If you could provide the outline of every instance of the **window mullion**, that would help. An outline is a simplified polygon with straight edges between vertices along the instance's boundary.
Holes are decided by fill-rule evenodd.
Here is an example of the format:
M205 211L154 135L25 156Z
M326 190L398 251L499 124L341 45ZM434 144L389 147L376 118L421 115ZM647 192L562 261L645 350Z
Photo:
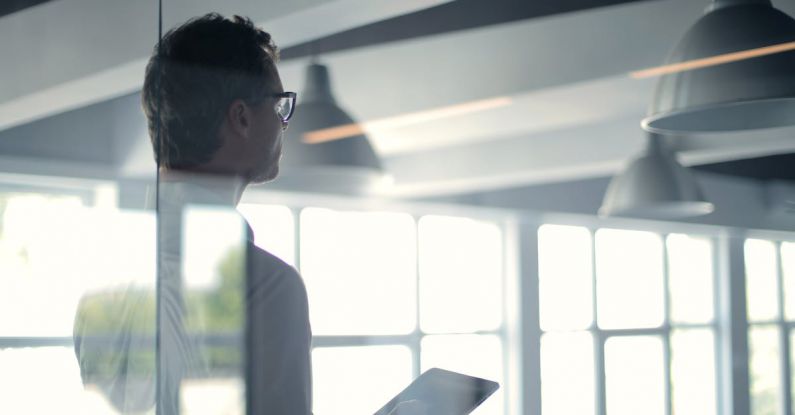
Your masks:
M290 208L291 212L294 218L293 225L294 239L293 237L294 245L294 250L293 254L295 268L301 273L301 208Z
M664 336L669 333L670 329L667 325L664 325L659 327L645 328L621 329L600 329L599 332L605 337L615 337L638 336Z
M540 377L541 369L540 342L541 338L539 304L539 264L538 255L539 251L538 238L539 227L535 224L521 223L519 227L519 247L522 254L520 260L520 287L522 300L520 304L521 322L521 349L523 353L522 360L522 378L521 387L522 413L526 415L541 415L541 381Z
M404 335L380 335L376 336L364 335L322 335L313 337L313 347L338 347L361 346L410 345L417 336L416 332Z
M604 348L607 337L598 327L598 306L597 283L597 257L595 229L590 229L591 253L592 295L592 308L593 322L592 322L594 342L594 370L596 390L595 400L596 415L607 415L606 398L606 388L605 357Z
M719 238L718 245L719 266L718 271L722 299L719 317L721 332L720 342L722 350L723 382L722 386L724 399L722 403L723 413L738 415L743 415L751 413L749 366L748 331L746 296L746 279L744 249L745 238L741 235L726 234Z
M671 343L670 339L671 335L671 305L669 277L669 258L667 244L667 235L661 235L662 239L661 249L662 259L663 296L664 320L663 326L666 330L663 336L663 353L664 375L665 401L665 415L672 415L672 378L671 373L672 369L671 352Z
M776 273L778 289L777 291L779 310L779 330L780 334L779 338L781 375L782 395L781 405L783 414L788 415L793 414L792 389L791 379L790 354L790 334L785 323L785 305L783 267L781 252L782 245L781 242L776 242Z
M11 348L23 348L46 347L72 347L74 344L74 340L72 336L49 336L45 337L5 336L0 336L0 349Z
M420 328L420 312L421 314L420 295L420 246L421 240L419 232L419 216L412 215L414 225L415 233L415 294L414 292L416 302L415 307L415 322L414 335L410 344L412 352L412 373L415 378L419 376L421 372L421 344L423 333Z
M722 305L728 299L724 299L722 295L722 288L725 283L725 279L719 278L721 274L722 253L717 248L720 241L715 237L710 238L712 246L712 266L713 296L713 320L711 325L714 335L714 374L716 381L716 403L717 414L724 414L726 393L730 391L724 389L719 382L724 378L725 374L730 372L730 368L724 368L723 363L728 358L723 356L729 351L721 345L725 328L722 327L721 321Z

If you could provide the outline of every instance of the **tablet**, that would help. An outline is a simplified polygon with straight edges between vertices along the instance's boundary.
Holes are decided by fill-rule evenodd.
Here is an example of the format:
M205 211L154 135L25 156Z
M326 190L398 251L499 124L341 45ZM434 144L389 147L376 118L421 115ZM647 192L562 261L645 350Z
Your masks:
M465 415L470 413L476 408L499 388L499 384L492 381L437 368L432 368L425 372L417 378L413 382L373 415L388 415L399 403L418 399L428 407L428 414L439 415Z

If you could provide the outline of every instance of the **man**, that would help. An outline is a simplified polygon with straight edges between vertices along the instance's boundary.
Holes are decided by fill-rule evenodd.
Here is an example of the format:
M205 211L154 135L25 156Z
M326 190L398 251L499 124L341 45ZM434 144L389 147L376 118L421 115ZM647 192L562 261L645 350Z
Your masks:
M88 298L81 302L75 325L75 347L84 382L93 377L120 412L149 412L156 404L161 414L179 414L185 382L214 376L207 345L200 341L190 308L197 308L196 297L190 298L183 252L186 210L195 205L235 208L248 184L267 182L278 176L283 134L295 106L296 93L284 92L276 66L278 52L269 34L255 27L250 20L238 16L228 19L214 13L191 20L164 35L147 65L142 100L159 173L158 210L158 262L157 345L147 343L155 329L149 322L154 317L152 296L136 288L112 295L112 321L102 321L102 327L113 327L113 333L103 332L103 338L112 337L114 348L93 348L88 340L94 333L88 308L98 308ZM312 399L310 344L311 340L306 289L296 270L251 243L251 230L246 226L242 266L245 271L238 298L246 306L238 328L244 332L242 370L246 387L246 410L248 414L276 415L311 415ZM414 401L401 404L393 414L423 414L423 404ZM158 365L135 354L142 349L157 350ZM97 361L102 362L102 370L95 370Z
M279 171L283 133L294 109L295 94L284 92L276 66L278 52L269 34L255 27L250 20L237 16L229 20L215 13L190 20L164 35L147 67L142 99L155 155L160 171L159 214L160 288L160 406L177 410L180 385L183 377L197 376L197 359L190 352L201 354L184 333L183 283L178 264L182 261L180 249L182 216L185 206L196 203L235 207L249 184L266 182L275 178ZM300 277L294 269L272 255L254 246L249 240L245 245L245 296L245 349L246 407L249 414L311 414L311 374L310 349L311 333L308 318L306 290Z

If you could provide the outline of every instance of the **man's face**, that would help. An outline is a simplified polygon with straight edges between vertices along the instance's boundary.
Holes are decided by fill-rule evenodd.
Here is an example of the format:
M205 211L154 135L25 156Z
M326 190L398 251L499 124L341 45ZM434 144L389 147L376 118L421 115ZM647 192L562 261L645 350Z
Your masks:
M272 180L277 177L279 170L279 162L282 151L282 137L285 126L275 110L276 98L268 98L259 105L252 107L253 117L249 153L252 157L252 167L249 180L253 183L261 183ZM277 69L272 65L269 75L272 79L273 90L269 93L274 94L283 93L283 88Z

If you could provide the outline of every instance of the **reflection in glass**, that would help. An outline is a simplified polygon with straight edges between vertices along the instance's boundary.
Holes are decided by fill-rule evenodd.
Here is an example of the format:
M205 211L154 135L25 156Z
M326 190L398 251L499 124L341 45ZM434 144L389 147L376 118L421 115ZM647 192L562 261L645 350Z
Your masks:
M600 229L596 234L596 266L598 302L598 323L601 328L615 329L624 328L656 327L662 325L664 316L663 297L663 284L662 241L658 235L647 232L606 229Z
M673 413L680 415L702 415L717 414L715 351L714 335L710 329L685 329L672 331L671 340L671 370L672 392L672 405Z
M97 388L118 412L125 413L149 412L154 410L156 389L156 347L155 338L156 316L156 301L153 287L140 287L131 284L85 295L81 300L74 318L74 352L84 386L88 389Z
M668 264L670 299L670 317L673 323L707 323L712 321L714 313L714 304L713 297L714 287L712 245L710 240L706 238L698 238L680 234L671 234L667 239Z
M795 320L795 243L791 242L783 242L781 245L781 256L784 287L785 315L787 320Z
M243 215L253 231L255 245L279 258L289 264L295 266L295 236L293 215L288 207L276 205L248 204L240 203L236 209Z
M779 310L776 253L775 244L769 241L750 239L745 242L745 261L748 319L752 321L769 321L779 317L778 310Z
M548 333L543 335L541 339L541 391L542 413L546 415L587 415L595 413L595 386L593 340L591 334L587 332L577 332L575 333Z
M375 412L411 382L412 376L412 361L410 349L403 346L367 346L363 347L349 347L315 348L312 353L313 367L314 413L320 415L370 414Z
M781 386L780 343L780 330L774 326L759 326L750 328L749 333L749 345L750 359L749 364L752 411L752 415L780 415Z
M423 331L433 333L457 333L497 329L502 321L502 237L500 229L495 224L463 218L440 216L425 216L419 221L420 301L421 310L420 324Z
M631 337L613 337L608 339L605 344L606 396L607 413L613 415L635 415L639 414L656 415L663 415L665 411L665 397L663 347L662 339L655 336L635 336Z
M415 328L416 312L416 230L412 217L406 214L366 212L342 212L308 207L301 212L301 270L306 283L309 296L310 316L314 335L375 334L399 334L411 332Z
M569 330L584 329L592 325L593 297L591 238L590 232L585 228L569 226L543 225L538 232L540 325L543 330Z
M504 392L505 384L503 379L502 343L498 336L490 335L434 335L423 338L421 345L421 366L423 372L431 368L436 367L498 382L502 387L471 413L477 415L495 415L504 413Z
M182 259L185 309L184 328L190 340L188 344L192 349L187 352L194 355L193 360L186 362L188 369L180 390L181 397L180 412L188 414L241 413L244 406L242 336L246 319L245 314L246 230L243 220L235 210L229 207L192 205L186 208L184 213L182 239Z

